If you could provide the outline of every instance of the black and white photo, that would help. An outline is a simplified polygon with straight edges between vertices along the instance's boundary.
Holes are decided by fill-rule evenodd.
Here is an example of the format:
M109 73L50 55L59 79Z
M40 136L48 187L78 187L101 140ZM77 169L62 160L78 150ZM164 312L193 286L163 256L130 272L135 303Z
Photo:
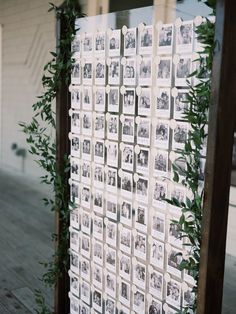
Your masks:
M148 311L149 314L160 314L164 313L162 311L162 303L159 301L155 299L152 299L152 300L149 306ZM168 312L167 314L169 314Z
M93 199L93 208L94 212L101 214L103 214L104 208L104 203L103 190L99 190L97 188L94 192Z
M91 182L91 166L90 162L84 161L82 161L81 170L81 182L86 184L90 184Z
M105 91L105 87L97 87L95 93L95 111L103 112L105 111L106 97Z
M165 237L165 215L161 213L157 212L155 212L152 217L152 236L163 241L164 241Z
M78 298L73 296L72 294L70 297L70 313L73 314L79 314L79 300Z
M105 252L106 258L106 269L110 270L116 273L116 250L108 246L106 250L106 254Z
M184 205L186 200L186 188L180 185L176 185L172 186L172 184L169 193L170 191L170 197L174 204L170 204L169 209L169 210L175 214L181 214L181 209Z
M168 57L161 57L158 64L157 65L157 77L156 81L158 86L171 86L172 70L172 58Z
M170 221L169 227L168 240L170 244L175 245L173 246L180 248L181 250L183 246L183 242L182 233L179 226L178 225L171 222Z
M115 85L119 85L120 83L120 59L118 58L113 58L112 57L111 62L108 68L108 84Z
M137 143L142 145L146 145L148 146L150 145L151 131L151 123L149 118L140 118L140 120L137 125Z
M166 290L166 299L167 303L174 306L178 308L180 308L181 296L181 284L178 282L172 279L167 283Z
M73 133L80 134L80 113L78 112L73 110L72 112L71 119L71 130Z
M120 219L121 223L126 224L124 225L132 226L132 203L130 201L124 200L123 200L120 206Z
M135 228L140 231L146 233L147 231L147 218L148 220L147 212L147 208L146 206L138 205L136 209L135 207Z
M153 42L153 26L151 25L147 25L149 26L144 26L142 30L140 31L139 36L139 54L152 54Z
M116 275L115 275L110 272L108 272L105 277L105 292L109 295L114 298L116 297Z
M74 180L80 181L80 160L76 158L72 157L71 157L70 161L71 167L71 179L75 179Z
M152 59L148 57L143 57L139 65L139 85L142 86L150 86L152 83Z
M156 147L161 148L168 149L169 145L169 125L168 121L162 120L158 120L158 121L155 127L155 141L154 143Z
M133 309L137 314L141 314L145 313L145 294L139 290L135 291L137 292L133 292Z
M119 291L119 299L121 303L129 307L130 305L130 283L128 283L122 280L120 284ZM130 314L130 311L129 312Z
M188 135L189 127L188 123L178 121L174 130L173 131L172 148L175 149L183 149L188 138Z
M88 86L84 86L82 96L82 108L85 110L90 110L88 111L92 110L92 87Z
M166 204L166 199L168 195L167 194L167 183L160 180L156 180L154 183L153 190L153 206L157 207L155 208L166 209L167 203Z
M194 36L193 29L193 21L183 21L179 27L177 27L176 34L176 49L177 53L183 53L187 52L191 53L192 52Z
M117 191L117 169L112 168L108 168L108 170L106 176L106 180L107 190L108 192L112 192L116 193Z
M115 300L111 299L112 298L107 298L105 302L105 314L114 314L116 313L116 309Z
M110 166L118 168L118 143L116 142L109 141L108 143L106 153L107 151L107 165Z
M188 108L189 104L187 94L188 96L188 90L184 89L179 89L176 97L174 97L174 119L178 119L182 120L186 119L184 116L185 112Z
M144 260L146 260L147 247L146 246L147 244L146 235L143 234L138 232L136 236L134 238L134 255Z
M106 215L109 219L110 218L114 220L117 220L118 209L117 196L113 195L112 195L109 193L107 193L106 200Z
M172 53L173 41L173 24L163 24L159 27L158 31L157 48L158 54L170 54Z
M89 306L83 302L81 302L80 307L80 314L90 314L91 313L90 308L90 306Z
M87 186L83 185L81 188L81 205L86 208L89 209L91 208L91 190L89 186Z
M106 67L105 60L98 59L95 63L95 85L105 85L106 81Z
M110 35L109 36L108 49L109 47L109 56L112 57L116 56L120 56L121 44L121 30L117 30L119 29L115 30L112 30Z
M95 140L94 145L94 161L100 163L104 164L105 152L105 148L104 141L102 140Z
M100 217L96 215L95 214L93 221L93 236L98 239L102 241L103 239L103 219Z
M99 266L95 263L94 262L93 271L92 269L93 275L93 282L94 286L95 286L100 289L102 289L103 285L103 268Z
M87 60L86 59L83 67L83 84L88 85L92 85L93 75L93 61L90 59Z
M75 273L76 275L80 276L79 260L80 260L79 254L78 254L75 252L71 250L70 253L70 267L71 271Z
M143 264L139 262L137 262L137 263L133 265L133 280L134 284L136 284L140 288L145 290L146 280L146 266Z
M131 230L127 228L124 228L124 226L120 232L120 250L128 254L131 254Z
M78 230L80 229L80 222L79 209L77 208L73 208L75 209L71 209L70 212L70 226Z
M106 43L106 36L105 32L98 32L95 34L94 45L94 55L97 57L105 57Z
M125 170L133 171L134 161L134 147L132 145L124 144L124 146L122 148L121 164L121 168Z
M103 114L98 114L97 112L94 122L94 135L95 137L104 139L105 129L105 115Z
M73 273L71 273L70 278L70 289L71 293L78 297L79 295L79 277L77 276Z
M151 115L152 99L151 89L149 88L142 88L141 93L138 99L138 115L142 115L149 116Z
M124 66L123 67L123 84L125 85L132 86L136 85L136 59L132 58L127 58Z
M114 112L118 113L119 111L119 103L120 99L119 95L119 87L111 87L110 91L108 95L108 111L110 112Z
M121 277L125 279L130 280L131 274L131 258L125 254L121 256L119 263L119 273Z
M86 281L82 280L81 283L81 300L88 304L89 306L90 304L90 286Z
M71 140L71 154L72 156L80 158L80 138L77 136L73 136Z
M190 306L190 307L194 305L195 299L196 298L195 294L189 286L187 291L183 291L183 306L188 307L186 306ZM193 314L193 313L194 312L190 313Z
M102 266L103 266L103 244L100 242L96 240L93 243L93 261Z
M129 28L124 36L124 56L131 56L136 55L137 44L136 33L136 28Z
M84 210L83 210L81 214L81 231L89 235L91 234L91 214Z
M125 92L123 96L123 113L126 114L134 114L135 112L135 103L136 99L135 90L134 88L126 88Z
M102 292L98 291L99 290L94 290L92 296L92 300L93 308L99 312L100 313L102 313L103 302L102 297Z
M81 64L78 62L76 63L72 66L71 81L72 84L79 85L81 84Z
M154 239L152 239L151 248L150 259L150 263L154 266L162 270L164 266L164 244L161 242Z
M92 113L90 112L83 112L82 117L82 129L83 135L92 136Z
M79 184L75 181L73 181L70 188L71 200L72 202L76 204L80 204L80 189Z
M154 173L158 176L163 176L167 177L168 175L168 152L166 151L161 150L157 150L155 155L154 158Z
M70 228L70 248L76 252L79 252L79 232L76 230L72 228Z
M91 251L90 237L82 233L81 238L81 253L83 256L88 258L89 260Z
M142 147L141 147L139 152L140 153L136 154L137 159L136 160L136 171L139 173L144 174L148 174L149 170L149 163L150 153L149 149Z
M73 56L75 59L79 59L81 54L81 36L79 35L75 35L75 36L72 42L71 48L72 54L73 52Z
M149 292L154 295L160 299L162 299L163 293L163 275L160 273L154 270L153 271L149 273Z
M125 142L134 143L134 117L129 116L125 116L122 125L122 140Z
M83 43L83 56L85 57L87 56L91 56L93 53L93 34L91 33L86 33L84 34Z
M139 177L139 178L136 184L136 199L141 202L148 203L148 197L149 187L149 183L148 178L143 177Z
M71 107L74 109L80 109L81 107L81 92L79 88L73 88L71 92Z
M128 172L124 171L122 176L121 179L121 195L127 198L132 199L133 191L133 174Z
M170 88L159 88L158 91L156 98L156 113L158 117L160 117L169 118L170 116L171 98L170 95Z
M113 222L109 221L108 220L106 227L106 243L112 245L114 247L116 247L117 243L117 224Z
M182 259L181 252L180 252L172 247L170 251L167 256L167 271L171 274L175 276L176 276L181 279L181 273L180 266Z
M192 79L187 77L191 74L192 64L192 60L191 56L187 55L181 55L177 64L175 67L175 86L184 86L184 87L188 85L187 80L187 78L190 82L191 80Z
M117 115L110 115L108 122L107 129L107 138L111 140L118 140L119 130L119 116Z
M81 277L86 280L89 281L90 281L90 261L82 257L81 256L80 261Z

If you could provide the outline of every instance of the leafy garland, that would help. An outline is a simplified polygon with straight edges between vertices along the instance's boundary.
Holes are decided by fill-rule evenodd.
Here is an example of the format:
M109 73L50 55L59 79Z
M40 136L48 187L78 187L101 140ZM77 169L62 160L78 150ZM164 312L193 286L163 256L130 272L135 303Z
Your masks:
M197 292L199 276L200 253L201 241L201 233L204 190L200 188L199 182L201 175L201 160L203 148L206 142L207 136L208 115L211 91L211 79L208 77L211 72L215 45L214 37L215 26L211 19L207 19L202 24L196 27L196 31L199 43L203 44L204 50L199 53L199 58L193 61L200 64L199 68L192 73L189 78L194 76L200 82L193 87L188 80L189 93L187 95L186 103L190 105L184 111L184 119L191 125L191 129L188 134L188 138L185 143L184 149L178 149L179 156L172 165L174 175L173 181L182 185L192 192L192 198L186 197L186 202L180 202L175 198L167 199L167 203L181 208L181 215L179 220L173 220L171 223L176 226L180 238L186 239L185 247L188 252L184 257L182 253L176 254L182 256L182 260L179 267L181 271L184 270L193 277L195 285L192 290L194 297L194 301L183 307L178 313L185 314L192 313L196 313L197 307ZM213 15L215 15L215 0L203 1L206 5L213 9ZM178 164L178 161L184 162L185 169Z
M69 163L67 155L64 158L64 165L61 170L57 170L56 159L56 152L55 131L56 125L53 105L58 92L63 83L69 87L72 68L74 63L73 56L73 52L71 52L71 45L76 32L75 27L75 19L82 16L77 0L66 0L59 8L51 2L49 12L54 11L57 19L63 20L66 28L61 38L57 47L57 52L51 52L53 59L44 66L44 74L42 78L42 84L45 91L42 96L38 96L38 101L32 106L34 114L32 120L29 124L23 122L19 123L27 137L26 140L30 147L29 152L36 157L36 161L45 173L41 178L41 182L46 184L52 188L54 198L45 198L44 201L45 206L50 206L51 211L59 213L59 218L62 224L62 229L60 235L52 234L52 240L57 242L57 249L49 262L41 263L46 270L41 279L45 286L53 289L61 275L69 270L68 239L69 241L69 227L70 201L67 188L67 174L69 170ZM42 290L35 290L35 299L39 309L35 313L42 314L49 314L53 312L47 308L44 296Z

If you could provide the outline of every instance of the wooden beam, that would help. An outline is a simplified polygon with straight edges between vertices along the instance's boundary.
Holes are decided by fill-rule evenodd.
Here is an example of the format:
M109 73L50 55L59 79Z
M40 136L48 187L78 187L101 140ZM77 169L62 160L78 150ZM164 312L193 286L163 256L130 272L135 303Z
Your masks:
M209 115L209 130L206 165L205 190L203 216L201 252L200 263L200 275L198 289L198 301L197 314L221 314L223 288L226 241L229 197L233 138L236 115L236 42L235 38L236 30L236 21L235 17L236 7L236 0L217 0L215 37L216 43L212 74L212 91Z

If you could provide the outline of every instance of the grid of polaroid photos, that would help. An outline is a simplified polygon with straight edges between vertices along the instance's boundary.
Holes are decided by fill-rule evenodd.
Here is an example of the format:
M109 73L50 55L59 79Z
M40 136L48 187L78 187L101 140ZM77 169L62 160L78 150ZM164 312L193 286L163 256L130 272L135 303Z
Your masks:
M140 25L136 28L126 28L89 33L80 33L74 40L72 47L76 61L72 72L71 99L71 132L69 136L71 143L71 198L77 206L71 212L70 239L70 255L71 265L69 274L71 282L70 297L70 314L101 313L109 314L148 313L171 314L192 301L192 292L193 278L179 269L182 256L176 253L187 254L178 230L171 220L180 218L180 208L166 203L165 198L175 197L180 202L185 200L188 192L182 185L172 183L172 163L176 163L181 169L185 170L185 164L176 150L183 148L188 135L189 126L184 117L184 110L188 105L186 96L189 88L185 78L192 72L193 51L201 51L194 32L194 21L182 21L178 19L174 24ZM201 180L205 179L202 171ZM202 169L205 165L203 157Z

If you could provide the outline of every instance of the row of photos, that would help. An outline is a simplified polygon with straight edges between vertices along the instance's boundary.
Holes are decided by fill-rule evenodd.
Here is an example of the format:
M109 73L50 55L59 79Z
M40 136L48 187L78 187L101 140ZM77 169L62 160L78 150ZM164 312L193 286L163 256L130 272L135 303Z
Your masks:
M180 208L166 204L165 197L174 197L182 202L190 193L182 186L171 183L171 164L175 161L184 171L185 165L176 150L184 148L190 126L184 120L184 110L188 105L185 98L188 92L186 78L192 70L193 51L200 51L201 47L196 40L193 21L182 22L179 18L175 24L164 24L158 23L156 27L140 24L138 28L115 30L110 29L106 32L84 33L76 36L72 46L75 62L72 74L71 98L72 107L69 113L71 117L71 132L69 136L71 143L71 198L77 206L71 213L70 240L71 265L69 274L71 282L70 297L70 314L79 314L101 313L110 314L147 313L172 314L193 300L191 291L194 281L190 274L180 271L179 267L182 257L176 254L180 252L187 256L187 248L179 237L180 233L171 220L180 216ZM202 158L200 179L203 180L204 158ZM198 79L193 78L192 84L198 83ZM194 22L199 23L200 18L196 18ZM172 72L172 63L176 70ZM155 90L151 87L155 81ZM195 62L195 68L200 66Z

